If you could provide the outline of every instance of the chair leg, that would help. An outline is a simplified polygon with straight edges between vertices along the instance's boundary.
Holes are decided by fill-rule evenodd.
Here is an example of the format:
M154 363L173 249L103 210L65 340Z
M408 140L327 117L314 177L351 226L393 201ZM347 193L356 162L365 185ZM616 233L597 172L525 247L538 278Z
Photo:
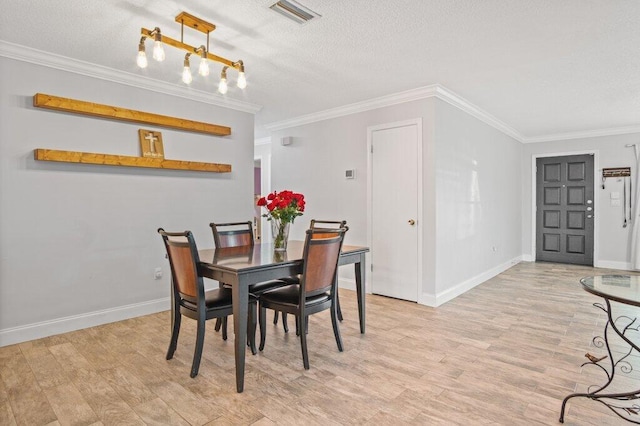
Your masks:
M197 321L197 333L196 342L192 367L190 377L193 378L198 374L202 353L204 341L205 331L205 320L204 316Z
M227 331L228 331L227 327L228 321L228 316L227 318L226 316L222 318L222 324L221 329L222 327L222 337L224 341L226 341L228 337Z
M215 327L215 331L218 332L220 330L222 323L222 318L217 318L216 321Z
M299 336L300 334L300 325L298 321L298 319L296 316L296 336ZM309 319L307 316L304 326L305 334L308 334Z
M251 349L252 354L255 355L257 354L256 341L255 337L256 333L256 322L257 308L255 303L252 303L249 307L249 312L248 335L248 344Z
M334 334L339 351L341 352L343 351L343 347L339 326L337 315L337 306L334 304L331 308L331 317Z
M284 312L282 314L282 320L283 328L285 333L288 333L289 329L287 321L287 314L288 313ZM277 314L277 311L276 312Z
M335 300L337 307L337 315L338 319L342 322L343 320L343 316L341 310L338 293L337 288L336 290L335 296Z
M172 333L170 342L166 356L167 361L168 360L172 359L176 349L180 329L181 321L181 313L173 311L172 316Z
M300 335L301 349L302 350L303 364L305 369L308 370L310 369L308 355L307 342L306 337L306 333L301 331ZM304 317L305 324L308 318L309 317ZM297 321L300 322L304 322L301 320ZM295 319L298 319L297 315Z
M264 307L259 303L258 305L259 315L260 336L260 340L259 351L263 351L265 345L266 337L266 308Z
M273 324L277 324L278 320L279 313L278 311L274 311L274 315ZM284 314L283 315L284 317Z

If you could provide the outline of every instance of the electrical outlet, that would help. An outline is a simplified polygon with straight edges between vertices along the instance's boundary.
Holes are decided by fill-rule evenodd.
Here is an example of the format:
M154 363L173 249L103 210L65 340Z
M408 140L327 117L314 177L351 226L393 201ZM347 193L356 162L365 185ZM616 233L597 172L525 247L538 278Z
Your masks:
M162 278L163 275L162 268L158 267L154 269L154 279L158 280Z

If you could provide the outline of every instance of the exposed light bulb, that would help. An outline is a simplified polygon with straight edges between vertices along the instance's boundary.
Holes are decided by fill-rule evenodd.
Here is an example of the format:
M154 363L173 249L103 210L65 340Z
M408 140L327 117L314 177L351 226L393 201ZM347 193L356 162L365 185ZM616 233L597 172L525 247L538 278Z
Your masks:
M195 51L200 53L198 54L202 57L201 58L199 65L198 73L202 76L208 76L210 73L209 64L207 58L207 50L204 45L202 45Z
M165 53L164 51L162 42L160 40L156 40L154 43L153 54L153 58L157 61L163 61L165 58Z
M210 72L208 61L206 58L202 58L199 65L199 74L202 76L208 76Z
M224 79L221 79L218 87L218 91L222 94L226 94L228 89L226 78L222 78Z
M186 64L184 65L182 76L182 81L186 84L190 84L192 81L192 76L190 67Z
M137 59L137 65L141 68L146 68L148 64L148 62L146 56L145 37L142 37L139 43Z
M246 80L245 73L241 71L238 76L237 83L237 87L241 89L242 89L246 88L247 84Z
M226 71L228 67L226 66L222 68L221 74L221 78L219 83L218 90L221 94L226 94L228 89Z
M148 63L145 51L143 50L139 50L137 57L137 65L141 68L146 68L148 64Z

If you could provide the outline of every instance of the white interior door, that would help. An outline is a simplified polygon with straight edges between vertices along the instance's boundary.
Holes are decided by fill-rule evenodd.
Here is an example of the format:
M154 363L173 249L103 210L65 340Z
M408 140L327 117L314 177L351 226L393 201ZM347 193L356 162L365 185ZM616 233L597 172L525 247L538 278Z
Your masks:
M410 122L393 126L370 129L371 157L371 289L373 293L413 301L418 301L418 244L420 224L418 220L420 195L418 174L420 158L418 152L419 137L421 131L419 122Z

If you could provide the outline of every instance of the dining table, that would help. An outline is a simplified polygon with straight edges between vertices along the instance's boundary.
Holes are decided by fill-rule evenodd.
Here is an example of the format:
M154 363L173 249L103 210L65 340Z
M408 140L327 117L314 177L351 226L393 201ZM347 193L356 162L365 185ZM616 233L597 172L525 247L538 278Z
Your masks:
M244 389L245 358L247 345L247 332L249 289L250 285L265 281L298 275L303 272L303 261L304 241L290 240L285 251L275 251L272 243L262 243L249 246L198 250L199 258L198 271L200 275L231 286L233 305L234 344L237 393L241 393ZM338 262L338 266L354 264L360 332L365 334L365 276L366 254L370 248L362 246L343 245Z

